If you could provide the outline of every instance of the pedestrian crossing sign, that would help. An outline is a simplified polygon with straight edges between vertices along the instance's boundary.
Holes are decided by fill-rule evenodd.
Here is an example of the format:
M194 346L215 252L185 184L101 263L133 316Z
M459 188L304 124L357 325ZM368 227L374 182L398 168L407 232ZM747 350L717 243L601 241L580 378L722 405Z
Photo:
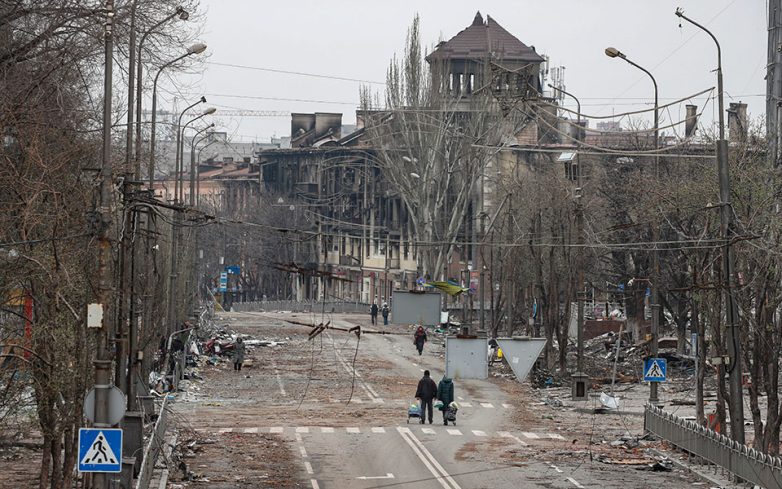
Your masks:
M667 366L667 361L663 358L647 358L644 363L644 375L643 380L649 382L666 382Z
M122 429L83 428L79 429L79 455L78 472L104 472L117 473L122 471Z

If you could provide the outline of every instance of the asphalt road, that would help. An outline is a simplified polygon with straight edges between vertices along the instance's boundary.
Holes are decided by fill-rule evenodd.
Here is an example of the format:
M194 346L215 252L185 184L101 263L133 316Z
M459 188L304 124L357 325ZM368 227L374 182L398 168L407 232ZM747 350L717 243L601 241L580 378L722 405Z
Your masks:
M279 434L299 459L302 485L316 489L379 488L383 487L453 489L501 487L546 488L632 488L687 487L692 483L680 473L654 473L591 462L582 455L574 456L568 440L547 424L530 420L519 426L512 423L515 408L531 399L510 398L499 380L455 380L455 394L461 406L456 426L443 426L440 413L436 411L434 424L407 423L406 406L413 401L414 385L427 368L437 382L443 375L442 347L431 341L419 357L405 328L392 327L399 335L362 335L354 373L353 364L354 344L347 333L327 330L317 351L318 369L308 368L306 328L284 331L290 338L287 348L289 363L283 366L284 357L270 349L258 349L253 354L258 365L247 378L239 375L226 392L205 386L198 401L180 405L181 414L211 421L206 431ZM233 312L231 325L247 334L264 327L264 334L291 315ZM362 318L331 316L331 325L351 327ZM352 402L345 403L345 385L355 379ZM304 315L296 315L295 321L305 321ZM270 411L283 413L277 418Z

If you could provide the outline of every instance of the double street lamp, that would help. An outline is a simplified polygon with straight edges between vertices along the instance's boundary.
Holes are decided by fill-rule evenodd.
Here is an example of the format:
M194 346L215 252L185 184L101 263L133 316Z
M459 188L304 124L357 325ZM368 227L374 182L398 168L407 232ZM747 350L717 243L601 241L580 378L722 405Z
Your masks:
M651 307L652 318L650 356L656 357L658 350L659 320L660 312L659 293L657 284L659 280L659 251L657 245L659 238L659 230L657 225L652 224L652 235L653 249L652 254ZM654 88L654 153L655 180L659 179L659 156L656 152L659 148L659 120L658 87L655 78L648 70L629 59L625 54L613 47L607 47L604 52L608 57L621 59L647 74L652 81ZM649 402L653 404L658 403L658 384L650 381L650 389Z

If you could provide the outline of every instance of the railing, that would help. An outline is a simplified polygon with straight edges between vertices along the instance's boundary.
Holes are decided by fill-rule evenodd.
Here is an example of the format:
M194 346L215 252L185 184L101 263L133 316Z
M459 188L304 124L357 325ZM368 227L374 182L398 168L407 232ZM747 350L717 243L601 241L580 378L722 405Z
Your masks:
M727 437L691 421L670 414L655 406L647 405L645 409L645 429L666 440L681 449L723 468L741 479L751 482L767 489L776 489L782 487L782 458L764 454L752 448L734 441Z
M163 447L167 425L167 409L168 399L166 396L160 408L159 415L149 440L144 450L143 458L135 489L148 489L154 470L157 459Z
M259 301L253 302L234 303L232 306L233 310L241 312L268 311L316 312L323 310L327 312L342 313L364 313L369 314L369 304L358 302L328 301L324 303L321 301Z

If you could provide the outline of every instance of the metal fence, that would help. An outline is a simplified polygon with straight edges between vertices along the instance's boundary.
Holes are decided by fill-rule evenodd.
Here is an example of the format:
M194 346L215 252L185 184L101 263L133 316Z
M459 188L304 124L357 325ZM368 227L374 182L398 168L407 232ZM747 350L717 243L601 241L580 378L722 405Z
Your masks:
M233 303L231 307L235 311L243 312L274 311L311 312L319 312L323 310L328 313L364 313L369 314L370 305L362 302L352 302L330 301L325 302L319 301L258 301L256 302L249 302Z
M777 489L782 487L782 458L766 455L752 448L734 441L727 437L693 422L676 416L648 404L645 409L645 429L666 440L678 447L694 455L719 466L741 479L761 486L767 489Z
M147 444L144 450L140 471L137 478L136 489L148 489L154 470L157 459L163 448L167 426L168 397L163 400L154 428Z

